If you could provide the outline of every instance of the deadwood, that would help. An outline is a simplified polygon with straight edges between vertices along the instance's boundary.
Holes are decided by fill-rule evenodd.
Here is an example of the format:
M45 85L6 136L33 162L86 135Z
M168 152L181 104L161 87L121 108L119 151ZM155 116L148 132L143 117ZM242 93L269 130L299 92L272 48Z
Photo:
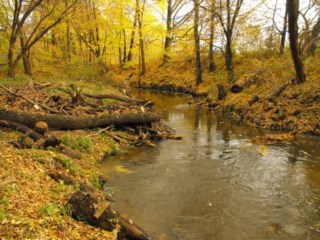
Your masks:
M47 123L51 128L56 129L66 130L87 129L101 127L111 125L123 125L130 124L147 123L156 122L160 120L160 116L155 113L135 113L113 114L103 114L92 116L83 116L81 117L68 115L56 114L41 114L25 112L18 112L2 108L0 108L0 119L3 120L9 121L14 118L16 122L30 127L34 126L36 122L42 121Z
M43 139L43 136L30 128L21 124L14 122L1 120L0 123L0 127L2 127L10 129L21 132L28 135L31 138L35 141L37 141Z
M82 95L89 98L100 99L111 99L123 102L130 103L142 104L143 105L147 103L149 102L147 100L143 100L132 98L125 96L121 96L113 94L107 94L95 95L87 93L83 93Z
M20 94L14 92L2 85L0 85L0 89L1 88L10 94L23 99L28 102L34 105L38 105L39 106L45 110L46 110L52 113L59 113L59 111L54 110L43 104L37 103L26 97Z
M67 203L71 211L72 217L77 220L81 220L85 219L86 222L91 225L108 231L112 231L120 225L120 230L118 233L118 239L146 240L152 239L142 228L138 226L130 219L123 216L116 211L111 208L110 203L106 201L97 195L90 191L76 191Z

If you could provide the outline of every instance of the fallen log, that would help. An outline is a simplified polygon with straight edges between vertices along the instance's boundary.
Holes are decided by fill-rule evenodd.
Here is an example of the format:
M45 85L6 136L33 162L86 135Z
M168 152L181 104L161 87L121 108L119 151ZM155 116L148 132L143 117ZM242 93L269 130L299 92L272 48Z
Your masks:
M26 134L35 141L39 141L39 140L43 139L43 135L42 135L28 127L18 123L9 121L1 120L0 123L0 127L3 127L7 128L24 133L25 134Z
M70 199L67 204L71 212L72 217L77 220L85 220L89 224L96 227L109 231L114 231L119 225L118 239L121 238L136 240L150 240L151 238L142 228L136 225L133 221L128 218L123 216L116 211L112 209L109 203L103 199L101 199L97 196L91 192L77 191L73 195Z
M9 121L14 118L17 123L30 127L33 127L36 122L42 121L47 123L50 128L57 129L66 130L87 129L107 126L110 125L121 125L130 124L147 123L156 122L160 120L160 116L155 113L136 113L114 114L103 114L92 116L85 116L81 117L68 115L56 114L44 114L24 112L18 112L2 108L0 108L0 119L4 120Z
M266 98L270 100L271 100L280 96L285 89L286 91L286 88L292 83L288 82L282 85L273 92Z
M79 220L84 220L91 225L108 231L112 231L118 227L119 221L119 214L110 207L107 202L96 197L91 193L80 191L76 191L70 199L67 204L70 208L71 214L74 219ZM103 210L100 209L103 207Z
M82 93L82 95L89 98L100 99L111 99L123 102L130 103L142 104L143 105L149 102L148 100L142 100L134 98L131 98L127 96L121 96L113 94L107 94L95 95L87 93Z
M236 83L232 85L230 91L233 93L238 93L242 92L245 88L248 88L252 86L252 85L256 85L258 87L265 83L265 80L261 78L260 74L256 73L254 74L248 74L244 75L239 79L238 79Z
M54 136L47 137L42 135L30 128L24 125L14 122L4 120L0 120L0 127L3 127L7 128L24 133L26 135L23 137L29 137L34 140L35 144L32 146L37 147L41 147L46 148L51 147L55 147L61 143L61 141Z

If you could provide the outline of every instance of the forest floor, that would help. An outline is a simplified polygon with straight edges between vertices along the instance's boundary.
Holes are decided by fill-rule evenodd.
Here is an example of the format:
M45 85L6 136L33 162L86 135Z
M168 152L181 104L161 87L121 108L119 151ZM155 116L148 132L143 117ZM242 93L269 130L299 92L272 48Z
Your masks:
M117 239L117 230L110 232L95 228L83 222L73 220L70 216L70 210L66 204L73 194L84 186L90 189L105 194L112 200L112 188L106 176L101 176L98 167L98 163L117 153L122 151L130 145L143 144L154 146L149 136L143 132L137 134L134 130L134 126L121 129L111 126L106 129L97 128L90 130L79 130L67 131L49 130L49 136L54 136L61 140L59 147L50 147L46 149L37 146L36 142L22 133L5 128L1 128L0 135L1 150L0 155L0 239ZM69 94L61 92L61 86L66 83L54 83L54 87L46 88L46 84L35 86L32 81L22 81L14 84L8 83L6 79L0 79L1 88L0 93L0 108L26 113L31 112L41 114L47 112L40 106L44 104L53 111L64 108L64 113L79 116L93 115L90 106L94 103L74 106L66 104L71 100ZM125 113L129 111L150 111L144 108L134 106L124 107L107 98L107 106L112 106L113 111L108 110L108 114L114 114ZM105 86L94 91L84 83L77 82L78 86L86 91L97 94L102 92L113 93L119 91ZM57 95L61 96L58 104L51 100ZM116 168L113 170L123 174L123 168ZM29 100L35 101L42 104L32 104ZM36 88L42 85L46 90ZM10 119L7 121L18 121L18 119ZM103 187L109 191L103 193ZM13 94L5 90L10 89ZM97 101L102 104L101 100Z

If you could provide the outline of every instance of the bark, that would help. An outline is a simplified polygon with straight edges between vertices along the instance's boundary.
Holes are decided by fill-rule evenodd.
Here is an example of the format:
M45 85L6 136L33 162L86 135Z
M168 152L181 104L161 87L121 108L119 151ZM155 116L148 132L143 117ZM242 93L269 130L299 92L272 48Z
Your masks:
M196 85L198 85L202 83L202 77L201 60L200 45L199 26L199 11L200 5L199 0L194 0L194 32L195 50L195 55L196 73Z
M65 130L87 129L107 126L112 125L122 125L131 124L148 123L155 122L160 120L160 116L155 113L137 113L115 114L103 114L95 116L86 116L82 117L66 115L54 114L38 114L27 112L18 112L1 108L0 109L0 120L11 121L13 118L18 123L32 128L36 122L42 121L48 124L49 128Z
M232 34L233 33L231 33L227 35L227 40L225 52L225 56L226 68L228 76L229 83L234 81L234 75L233 60L232 43L232 38L231 40Z
M42 135L38 133L32 129L22 124L14 122L8 121L10 120L4 121L6 120L0 120L0 127L8 128L10 129L24 133L24 134L32 139L36 142L35 146L38 147L42 147L46 148L51 147L55 147L61 143L61 141L55 137L54 136L48 137ZM19 147L23 147L21 146L19 145Z
M217 100L220 101L225 99L227 95L227 91L225 89L223 85L219 84L217 85L218 91L218 93Z
M215 25L215 0L211 0L211 5L210 14L211 12L210 21L210 32L209 53L208 57L209 61L209 72L214 72L216 68L214 60L214 52L213 45L214 41Z
M146 232L134 223L129 219L121 215L116 211L111 208L108 202L100 198L92 192L82 191L77 191L73 195L68 202L71 212L73 218L77 220L84 220L91 225L108 231L112 231L116 229L119 224L120 226L120 230L118 233L118 239L146 240L152 239Z
M273 92L267 97L267 99L272 100L278 97L282 94L282 92L286 90L287 88L287 87L292 83L288 82L282 85Z
M22 58L23 61L24 73L28 75L32 75L30 59L30 51L23 51ZM21 31L19 35L21 48L22 50L25 46L26 39L24 33Z
M141 0L136 0L137 10L138 10L137 15L138 20L139 38L139 48L141 64L141 70L139 75L141 76L145 74L146 72L145 54L145 51L144 42L142 30L143 20L143 16L144 10L145 0L143 1L143 5L141 8L139 1Z
M128 97L124 96L122 96L111 94L106 94L96 95L85 93L81 94L86 97L97 99L110 99L117 100L123 102L138 104L142 104L143 105L147 103L149 103L150 102L146 100L142 100Z
M280 55L283 55L284 54L285 44L287 32L288 22L288 7L286 6L285 14L284 19L283 29L281 33L280 51Z
M67 60L70 64L71 60L71 39L70 26L69 21L66 21L66 54ZM65 1L65 6L67 9L68 5L68 1Z
M126 32L124 28L123 30L123 38L124 36L123 43L123 63L126 63L127 61L127 47Z
M172 9L172 0L167 0L167 11L166 28L166 35L165 39L164 48L163 63L164 65L168 63L170 58L169 55L170 48L172 40Z
M44 136L40 134L28 127L18 123L9 121L1 120L0 121L0 127L3 127L7 128L24 133L24 134L28 134L28 136L32 138L35 142L36 141L43 139Z
M298 84L300 84L306 81L306 76L304 68L304 66L298 43L298 26L299 4L299 0L287 0L288 15L288 19L289 37L291 53L295 68L296 76L296 80Z
M134 45L135 35L135 30L137 23L137 10L136 10L134 18L133 27L131 34L130 44L129 49L127 60L128 62L131 61L132 61L133 55L132 53Z

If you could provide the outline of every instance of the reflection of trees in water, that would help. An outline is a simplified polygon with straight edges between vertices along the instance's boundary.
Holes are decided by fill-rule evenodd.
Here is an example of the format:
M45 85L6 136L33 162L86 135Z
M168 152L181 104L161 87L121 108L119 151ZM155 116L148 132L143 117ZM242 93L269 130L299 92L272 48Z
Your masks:
M216 126L216 130L220 132L221 132L222 136L224 141L228 142L230 140L230 136L229 132L231 129L230 123L229 125L227 121L224 120L226 119L219 115L217 115Z

